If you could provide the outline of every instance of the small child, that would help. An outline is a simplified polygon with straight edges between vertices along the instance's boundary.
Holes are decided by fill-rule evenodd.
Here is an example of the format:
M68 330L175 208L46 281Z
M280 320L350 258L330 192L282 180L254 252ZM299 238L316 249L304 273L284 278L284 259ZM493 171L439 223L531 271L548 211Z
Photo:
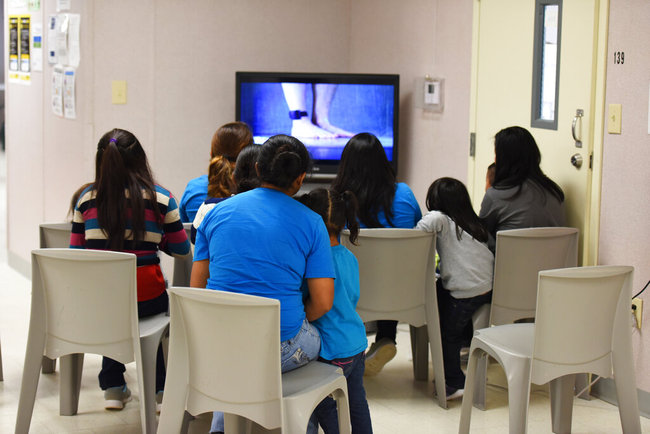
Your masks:
M488 233L472 207L468 192L462 182L452 178L441 178L434 181L428 190L426 204L429 211L418 223L416 229L437 233L436 249L440 257L440 277L437 282L437 293L441 332L447 400L462 398L464 390L465 376L461 370L460 351L464 341L464 331L471 322L473 313L481 306L491 302L494 256L487 246Z
M347 224L350 231L350 240L355 244L359 231L357 216L357 202L353 193L349 191L339 194L320 188L303 195L299 200L322 217L329 233L335 272L335 292L332 310L312 323L320 331L321 339L320 361L341 367L347 380L348 394L352 430L355 434L372 433L371 421L363 381L367 340L364 324L355 310L360 294L358 262L352 253L339 242L340 233ZM308 434L317 433L319 423L326 434L338 433L338 418L334 400L328 397L319 404L313 414L307 430Z

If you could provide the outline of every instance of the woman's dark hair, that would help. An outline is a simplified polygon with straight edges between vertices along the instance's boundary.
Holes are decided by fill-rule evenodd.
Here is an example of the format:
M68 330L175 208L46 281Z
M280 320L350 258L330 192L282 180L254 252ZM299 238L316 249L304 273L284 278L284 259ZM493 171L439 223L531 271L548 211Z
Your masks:
M120 129L113 129L102 136L98 143L96 158L96 172L94 185L96 190L96 203L98 224L107 238L107 248L114 250L123 250L129 208L131 212L131 239L139 241L143 240L146 234L145 219L145 202L149 200L156 216L158 226L162 225L155 189L155 184L144 150L136 137L130 132Z
M395 194L396 186L395 174L387 158L382 145L375 135L368 133L361 133L352 137L346 145L342 153L338 172L331 186L332 190L340 193L348 190L354 193L358 201L359 207L359 219L366 227L373 228L381 227L377 217L379 212L383 210L387 221L392 227L392 205Z
M338 237L341 231L347 226L350 232L350 241L355 245L359 232L359 225L357 219L357 212L358 206L356 198L351 191L346 191L342 193L334 192L323 188L319 188L301 196L299 201L320 215L325 223L329 234Z
M457 238L460 240L463 230L469 234L475 239L482 242L488 242L488 232L474 211L471 202L467 189L461 181L453 178L444 177L436 180L432 183L428 190L426 200L426 206L429 211L439 211L445 214L453 220L455 224Z
M493 188L504 189L515 187L520 187L528 179L538 186L548 191L561 202L564 200L564 194L561 188L543 173L540 167L541 155L538 146L529 131L521 127L515 126L500 130L495 137L495 154L496 170Z
M219 198L223 198L230 197L234 191L234 184L232 178L233 169L232 164L225 156L216 156L211 159L208 171L208 197Z
M214 134L211 143L211 159L217 156L223 156L230 161L234 163L239 153L244 147L253 143L253 135L247 124L243 122L232 122L221 126L217 130Z
M260 186L260 180L256 172L255 164L259 156L261 150L261 146L253 144L247 146L242 149L237 158L233 175L235 186L235 193L237 194L254 189Z
M294 181L301 175L307 172L311 163L311 159L307 150L303 143L294 137L285 135L276 135L269 138L262 146L257 161L257 169L261 181L283 189L289 188Z

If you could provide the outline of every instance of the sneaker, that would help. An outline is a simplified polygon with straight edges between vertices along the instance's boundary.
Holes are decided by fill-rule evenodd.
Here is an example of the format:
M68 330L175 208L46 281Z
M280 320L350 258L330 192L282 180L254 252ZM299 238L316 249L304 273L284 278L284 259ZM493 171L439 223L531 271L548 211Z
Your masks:
M384 366L387 363L395 357L397 349L395 344L390 338L383 338L376 342L371 344L370 348L366 354L364 376L373 376L378 374Z
M462 398L464 393L464 389L458 389L445 385L446 397L447 401L456 400Z
M124 407L124 403L125 403L131 400L131 392L126 385L108 388L104 391L105 409L110 410L122 410Z
M163 398L163 391L161 390L162 391L158 391L156 395L156 410L157 414L160 414L162 406Z

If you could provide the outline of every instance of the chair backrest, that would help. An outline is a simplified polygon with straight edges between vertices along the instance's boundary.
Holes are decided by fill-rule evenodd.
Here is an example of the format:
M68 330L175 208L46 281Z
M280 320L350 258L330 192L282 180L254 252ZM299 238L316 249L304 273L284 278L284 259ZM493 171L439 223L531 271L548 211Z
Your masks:
M31 321L42 321L45 332L45 355L53 359L71 353L94 353L108 356L125 364L136 359L135 348L139 349L136 284L136 255L114 252L64 248L66 249L38 249L32 251L32 304Z
M192 415L219 409L225 412L247 417L267 427L282 427L282 385L280 359L280 305L279 300L206 289L173 287L168 289L171 312L168 378L178 374L170 371L180 369L188 380L187 409Z
M566 374L589 372L605 377L612 377L612 353L619 339L623 341L632 358L631 347L630 307L633 267L627 266L596 266L543 271L539 273L539 283L535 331L535 341L532 364L532 380L537 384L543 384L552 379Z
M193 244L192 247L192 254L182 257L174 257L174 265L173 269L172 286L189 287L193 260ZM187 236L187 240L191 240L190 235L192 223L182 223Z
M435 234L412 229L361 229L358 240L358 245L351 244L349 240L349 232L343 231L341 241L355 256L359 262L360 282L360 296L357 306L357 311L364 322L380 319L404 321L416 326L424 325L426 321L424 307L426 290L433 290L435 285Z
M538 272L543 270L573 267L577 266L578 248L578 229L562 227L544 227L498 231L497 235L493 292L490 316L490 325L509 324L521 319L534 318L537 298L537 280Z
M59 223L43 223L39 225L39 248L68 248L70 244L70 238L72 223L70 222L63 222Z

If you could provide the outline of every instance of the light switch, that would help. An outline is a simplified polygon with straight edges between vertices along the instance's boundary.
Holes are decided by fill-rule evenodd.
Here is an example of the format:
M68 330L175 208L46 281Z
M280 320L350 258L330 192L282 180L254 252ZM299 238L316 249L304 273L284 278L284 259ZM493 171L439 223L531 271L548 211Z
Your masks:
M613 134L621 134L621 128L622 104L609 104L608 111L608 133Z
M126 81L117 81L113 80L112 83L112 104L127 104L127 94Z

